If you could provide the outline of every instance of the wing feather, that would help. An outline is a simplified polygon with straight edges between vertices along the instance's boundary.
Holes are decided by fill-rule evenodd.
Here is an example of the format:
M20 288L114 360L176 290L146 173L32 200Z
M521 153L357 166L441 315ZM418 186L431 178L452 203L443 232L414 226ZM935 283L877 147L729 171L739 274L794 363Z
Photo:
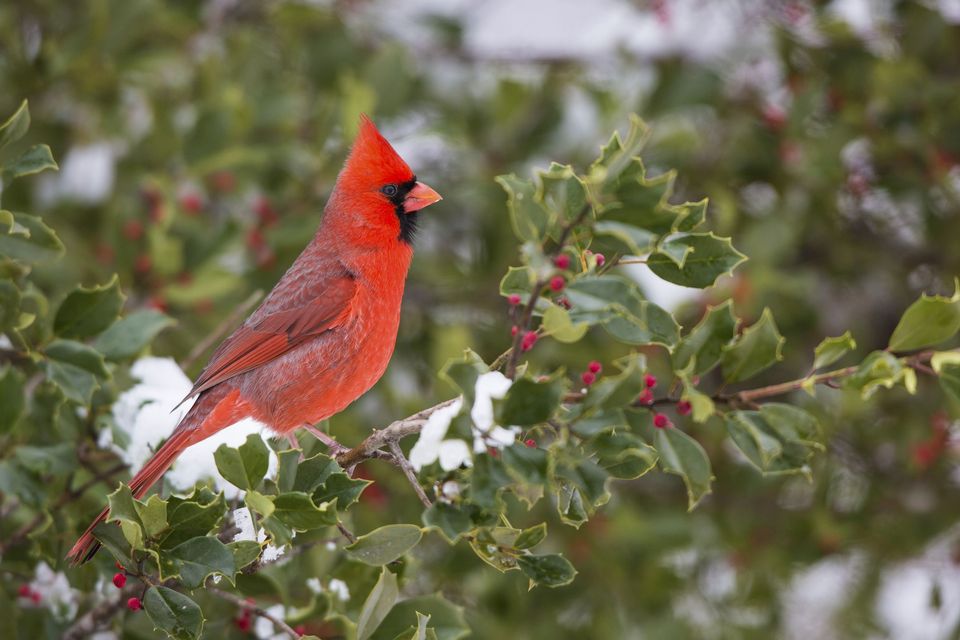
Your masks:
M295 307L277 310L239 328L221 344L185 399L192 397L226 380L261 366L281 356L303 342L341 325L347 316L357 288L354 280L348 273L325 282L322 291Z

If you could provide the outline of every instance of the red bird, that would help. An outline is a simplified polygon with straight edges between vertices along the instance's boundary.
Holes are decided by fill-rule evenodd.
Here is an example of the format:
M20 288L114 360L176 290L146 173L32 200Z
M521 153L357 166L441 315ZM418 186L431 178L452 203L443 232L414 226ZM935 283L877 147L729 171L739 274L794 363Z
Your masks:
M412 242L419 210L442 199L435 191L420 181L368 118L362 116L359 134L331 193L316 235L258 308L220 345L186 397L198 398L169 438L129 483L135 497L142 497L186 448L249 416L270 426L274 432L290 436L295 429L312 425L341 411L370 388L383 375L395 346L404 284L413 253ZM66 556L76 563L88 561L100 547L91 530L106 518L108 510L104 509Z

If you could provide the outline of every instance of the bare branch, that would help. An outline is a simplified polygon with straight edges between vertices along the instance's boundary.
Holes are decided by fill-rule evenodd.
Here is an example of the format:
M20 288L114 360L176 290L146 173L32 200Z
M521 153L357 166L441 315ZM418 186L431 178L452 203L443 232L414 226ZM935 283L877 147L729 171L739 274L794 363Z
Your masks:
M405 457L397 441L390 441L389 447L394 457L394 461L401 469L414 489L418 497L425 507L429 508L432 504L429 498L424 491L417 478L414 470L409 462Z
M263 609L247 601L243 598L239 596L215 587L207 587L206 591L216 596L233 603L239 607L249 611L255 615L266 619L273 623L275 627L295 639L301 637L298 633L284 621Z

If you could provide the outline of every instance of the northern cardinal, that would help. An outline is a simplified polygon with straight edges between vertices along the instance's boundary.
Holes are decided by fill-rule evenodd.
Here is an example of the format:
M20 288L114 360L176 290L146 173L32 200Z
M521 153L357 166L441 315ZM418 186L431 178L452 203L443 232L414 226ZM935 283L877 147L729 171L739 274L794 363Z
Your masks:
M134 497L142 497L186 448L249 416L267 425L276 433L288 436L300 427L308 427L337 413L369 389L383 375L395 346L404 284L413 253L412 243L419 211L442 197L420 181L368 118L361 116L360 131L330 196L316 235L258 308L218 347L186 398L198 398L164 444L129 482ZM66 556L75 563L89 561L100 546L91 531L108 516L108 509L103 509Z

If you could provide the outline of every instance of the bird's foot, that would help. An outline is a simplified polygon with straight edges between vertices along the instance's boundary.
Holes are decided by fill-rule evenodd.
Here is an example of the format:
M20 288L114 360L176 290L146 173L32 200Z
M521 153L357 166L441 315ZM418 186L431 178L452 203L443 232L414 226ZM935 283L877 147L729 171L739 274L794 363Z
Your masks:
M350 449L342 445L336 441L336 439L311 424L304 424L304 428L325 445L328 449L331 456L334 457Z

